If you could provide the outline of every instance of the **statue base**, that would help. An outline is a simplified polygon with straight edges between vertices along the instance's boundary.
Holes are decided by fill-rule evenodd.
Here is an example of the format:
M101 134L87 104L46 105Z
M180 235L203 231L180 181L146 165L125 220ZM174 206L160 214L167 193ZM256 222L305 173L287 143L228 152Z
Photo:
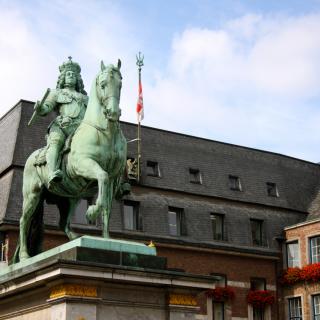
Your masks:
M5 267L0 270L0 319L23 320L103 320L144 319L149 320L208 319L205 314L200 315L199 297L204 299L204 291L210 288L214 288L217 278L210 276L201 276L167 270L165 258L156 256L156 250L140 243L85 236L11 266Z

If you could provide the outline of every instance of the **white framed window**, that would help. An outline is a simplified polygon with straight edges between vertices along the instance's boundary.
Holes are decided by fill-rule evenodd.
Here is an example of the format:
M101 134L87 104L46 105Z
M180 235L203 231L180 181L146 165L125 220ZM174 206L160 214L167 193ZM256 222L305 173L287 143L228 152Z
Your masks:
M312 298L312 306L313 312L312 317L313 315L313 320L320 320L320 294L316 295L313 295Z
M301 297L295 297L293 298L289 298L288 301L288 308L289 308L288 312L289 316L289 320L303 320L302 311Z
M299 242L298 244L298 241L294 241L286 244L287 263L287 267L290 268L295 267L299 267L300 265Z
M320 236L316 236L318 237L314 237L310 238L310 257L311 263L319 263L320 261Z

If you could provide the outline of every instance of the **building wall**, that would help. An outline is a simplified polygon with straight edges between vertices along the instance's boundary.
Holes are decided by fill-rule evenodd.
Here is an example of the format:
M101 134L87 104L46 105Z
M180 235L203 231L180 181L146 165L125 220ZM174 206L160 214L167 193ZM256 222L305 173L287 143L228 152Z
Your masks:
M300 268L311 263L310 256L310 238L314 236L320 236L320 220L315 220L304 223L299 224L295 226L289 227L285 229L285 234L286 242L283 249L283 255L286 262L286 244L294 241L298 241L299 246L300 262ZM299 283L289 286L285 286L283 289L283 294L284 316L288 317L288 299L294 297L301 297L302 304L303 310L303 319L306 320L313 319L312 304L312 296L320 294L320 284L318 283L299 282ZM284 263L284 268L286 268L286 263Z
M142 230L124 230L122 203L114 202L110 223L110 232L113 237L146 242L155 241L159 254L168 258L168 267L172 269L182 269L188 272L208 275L212 273L225 274L229 284L236 289L236 296L232 304L232 317L248 318L248 308L246 297L250 288L250 279L256 277L266 279L267 289L275 291L277 284L277 278L282 267L281 247L279 242L283 236L283 228L306 220L310 212L314 213L320 202L319 192L320 168L317 164L277 154L190 136L142 126L142 172L139 184L133 186L132 193L125 199L138 202L142 219ZM18 224L22 210L22 183L23 167L28 156L35 150L45 145L44 136L48 125L55 115L39 119L37 123L29 128L27 124L33 111L33 103L22 101L0 120L0 164L6 164L0 170L0 186L4 188L0 192L0 216L1 230L10 238L9 256L13 255L18 235ZM59 212L51 205L45 205L44 221L46 226L44 249L49 249L67 241L66 237L58 230ZM185 216L186 232L180 236L169 236L168 211L169 206L182 208ZM84 219L85 207L77 211L73 226L79 233L101 235L101 222L94 226L87 224ZM224 218L224 240L218 241L213 239L210 213L222 214ZM306 262L306 234L313 234L319 227L305 226L305 236L294 229L286 230L288 240L301 236L302 260ZM263 244L259 246L253 245L249 219L259 219L263 221ZM137 137L136 125L122 122L121 127L128 141ZM158 162L160 174L158 177L147 176L147 161ZM198 169L201 174L201 184L190 183L189 168ZM236 175L241 181L241 190L237 191L231 189L229 183L229 175ZM279 196L268 196L266 182L276 183ZM128 145L129 157L136 157L136 147L134 143ZM278 314L277 304L272 309L272 319L283 319ZM281 295L281 287L277 293Z
M158 255L167 257L168 261L168 267L173 268L182 269L190 273L201 274L205 275L216 274L226 275L227 285L235 288L235 298L231 303L232 317L248 317L248 311L247 295L250 289L250 280L253 278L265 278L267 289L273 291L276 295L277 275L277 268L278 260L255 257L247 257L243 255L231 255L226 252L217 253L209 250L205 251L198 248L188 248L167 246L162 244L157 245L156 243ZM272 310L272 319L277 319L277 310L275 306Z
M304 283L302 284L298 284L284 289L284 297L283 301L284 307L284 319L288 319L288 312L289 308L288 303L288 299L294 297L301 297L302 305L303 316L303 320L313 320L312 301L312 295L319 295L320 293L320 285L319 283L315 283L311 284Z
M300 249L300 260L301 266L303 266L311 263L310 258L310 247L309 242L311 237L316 236L320 236L320 222L316 220L315 222L310 221L310 222L306 224L302 224L301 226L293 227L290 228L285 230L285 234L286 240L287 243L293 241L298 240Z

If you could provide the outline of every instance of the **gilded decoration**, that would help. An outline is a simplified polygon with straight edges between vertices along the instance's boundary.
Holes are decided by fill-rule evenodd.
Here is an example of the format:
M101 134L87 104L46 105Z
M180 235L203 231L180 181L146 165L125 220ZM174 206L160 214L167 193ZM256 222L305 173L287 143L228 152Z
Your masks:
M197 301L195 296L183 294L170 294L169 299L169 304L172 305L176 305L193 306L197 306Z
M64 285L59 285L52 288L50 296L51 299L56 298L58 298L66 296L87 297L97 297L97 288L93 286L88 286L73 284L62 284Z

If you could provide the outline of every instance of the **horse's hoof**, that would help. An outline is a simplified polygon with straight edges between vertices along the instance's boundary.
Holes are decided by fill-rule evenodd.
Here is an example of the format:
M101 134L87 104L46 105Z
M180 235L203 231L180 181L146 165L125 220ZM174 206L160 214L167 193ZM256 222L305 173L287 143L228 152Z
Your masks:
M77 233L73 232L69 232L68 234L67 232L67 235L70 241L74 240L80 237L81 235Z
M109 239L110 237L109 232L103 232L103 238L105 239Z
M26 260L30 258L29 254L25 253L21 253L19 256L19 260L21 261Z
M89 208L87 210L86 214L86 218L88 222L89 223L91 224L95 222L99 213L99 208L95 205L91 205L93 206L89 206Z

